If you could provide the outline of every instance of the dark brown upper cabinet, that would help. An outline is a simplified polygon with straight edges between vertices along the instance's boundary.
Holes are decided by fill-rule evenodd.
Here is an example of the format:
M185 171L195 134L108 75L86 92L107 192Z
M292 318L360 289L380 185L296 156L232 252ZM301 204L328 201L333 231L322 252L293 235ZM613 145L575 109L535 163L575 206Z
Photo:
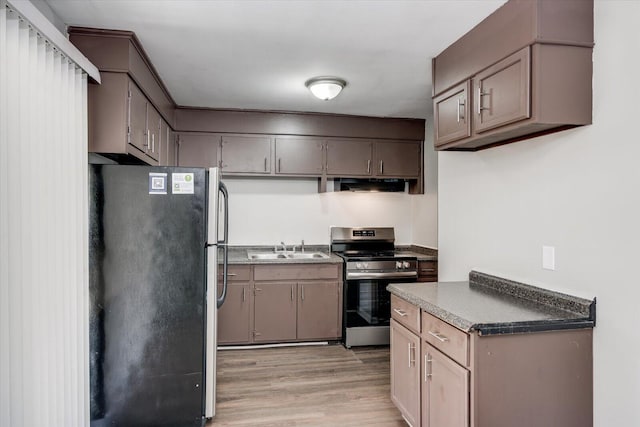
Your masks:
M372 174L373 152L373 142L369 140L356 140L332 139L327 141L326 150L327 159L326 166L327 175L340 177L359 176L369 176Z
M102 85L88 85L88 112L89 132L88 151L113 156L129 155L149 164L157 165L161 150L160 131L161 118L137 85L124 73L101 72Z
M159 164L163 166L177 166L177 147L175 139L175 135L167 123L163 120L161 120L160 141L161 151L160 153Z
M162 142L161 133L162 119L154 107L147 101L147 117L146 142L147 154L156 161L159 160Z
M434 120L435 142L436 146L460 140L471 136L471 126L470 107L469 103L470 97L470 79L456 86L434 98Z
M135 84L128 78L127 87L128 92L127 97L128 109L127 126L128 130L127 135L128 141L131 145L146 154L148 145L147 136L147 101L145 97ZM103 135L91 135L97 139ZM126 78L126 76L119 76ZM122 80L121 78L116 80Z
M178 133L178 165L186 167L203 167L207 168L219 166L218 161L218 151L220 140L220 136L215 134L205 133L199 133L186 132L182 133Z
M289 137L276 137L275 142L276 174L305 175L322 175L324 168L324 140L319 138Z
M417 142L410 142L391 141L387 142L376 142L374 146L374 175L378 177L393 178L416 178L420 176L420 172L422 160L421 148L422 144Z
M462 150L473 151L592 123L592 111L593 0L546 1L542 0L524 1L510 0L435 58L433 63L434 143L437 150Z
M474 100L474 111L476 118L474 130L479 133L525 119L530 118L530 49L527 47L492 66L477 75L473 79L473 89L476 96Z
M271 138L268 136L252 136L230 135L228 136L223 136L221 142L221 167L223 173L254 174L270 174L271 170Z
M423 143L415 141L391 141L359 140L327 139L326 146L326 171L328 176L343 177L350 177L403 178L419 178L422 161L421 149Z

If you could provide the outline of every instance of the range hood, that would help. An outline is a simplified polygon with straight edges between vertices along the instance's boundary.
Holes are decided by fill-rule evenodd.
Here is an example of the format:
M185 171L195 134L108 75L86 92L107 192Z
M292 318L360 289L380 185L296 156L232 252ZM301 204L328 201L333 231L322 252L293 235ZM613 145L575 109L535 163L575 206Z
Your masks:
M370 192L405 192L405 180L399 179L365 179L343 178L334 179L334 191Z

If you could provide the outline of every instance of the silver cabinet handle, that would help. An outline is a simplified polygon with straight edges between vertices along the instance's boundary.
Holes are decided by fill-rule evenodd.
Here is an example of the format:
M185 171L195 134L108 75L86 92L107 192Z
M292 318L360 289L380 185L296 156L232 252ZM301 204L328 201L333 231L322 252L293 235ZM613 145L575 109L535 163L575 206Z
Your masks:
M227 276L230 277L237 276L237 273L227 273Z
M383 174L383 160L380 160L380 165L379 170L380 168L380 174Z
M490 95L490 92L483 92L481 87L479 85L478 90L478 107L477 111L478 115L481 115L482 110L487 110L490 109L486 107L482 107L482 97L485 96Z
M427 353L426 355L425 353L424 360L424 382L427 382L428 378L432 378L432 371L431 366L432 360ZM427 369L428 366L431 369Z
M450 340L445 336L438 332L429 331L428 334L436 338L437 339L442 342L446 342Z
M266 173L267 169L267 157L265 157L264 160L264 170Z
M305 298L304 295L304 285L301 285L301 299L303 302Z
M394 309L394 313L395 312L401 316L402 317L404 317L408 315L405 311L398 309Z
M291 301L295 300L294 299L294 287L292 284L291 289Z
M412 343L408 343L408 367L410 368L415 365L415 345L412 345ZM413 358L412 356L413 354Z
M242 302L245 302L246 301L246 297L245 293L246 289L243 285L242 294Z
M278 161L278 172L281 172L281 158L279 158Z
M263 291L262 290L262 289L257 287L254 288L255 292Z
M370 174L371 172L371 161L369 158L367 161L367 173Z
M462 107L464 108L466 102L464 99L460 98L458 98L457 101L457 120L458 124L461 120L461 117L464 121L465 117L460 115L460 108Z

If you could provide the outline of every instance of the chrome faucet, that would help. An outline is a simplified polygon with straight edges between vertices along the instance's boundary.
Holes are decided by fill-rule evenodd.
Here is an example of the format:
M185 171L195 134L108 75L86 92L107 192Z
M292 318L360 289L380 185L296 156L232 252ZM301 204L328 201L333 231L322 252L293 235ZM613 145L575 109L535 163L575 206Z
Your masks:
M304 239L302 239L301 244L301 252L305 252L305 244Z
M280 243L282 247L282 250L283 252L287 252L287 249L285 244L282 240Z

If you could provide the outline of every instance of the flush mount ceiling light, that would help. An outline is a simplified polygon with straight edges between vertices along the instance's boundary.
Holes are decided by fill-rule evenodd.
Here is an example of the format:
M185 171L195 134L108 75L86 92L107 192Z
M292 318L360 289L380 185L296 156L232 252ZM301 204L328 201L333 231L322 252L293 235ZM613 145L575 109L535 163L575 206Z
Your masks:
M310 90L313 95L322 100L330 100L336 97L346 85L346 81L342 79L334 77L316 77L308 80L304 85Z

